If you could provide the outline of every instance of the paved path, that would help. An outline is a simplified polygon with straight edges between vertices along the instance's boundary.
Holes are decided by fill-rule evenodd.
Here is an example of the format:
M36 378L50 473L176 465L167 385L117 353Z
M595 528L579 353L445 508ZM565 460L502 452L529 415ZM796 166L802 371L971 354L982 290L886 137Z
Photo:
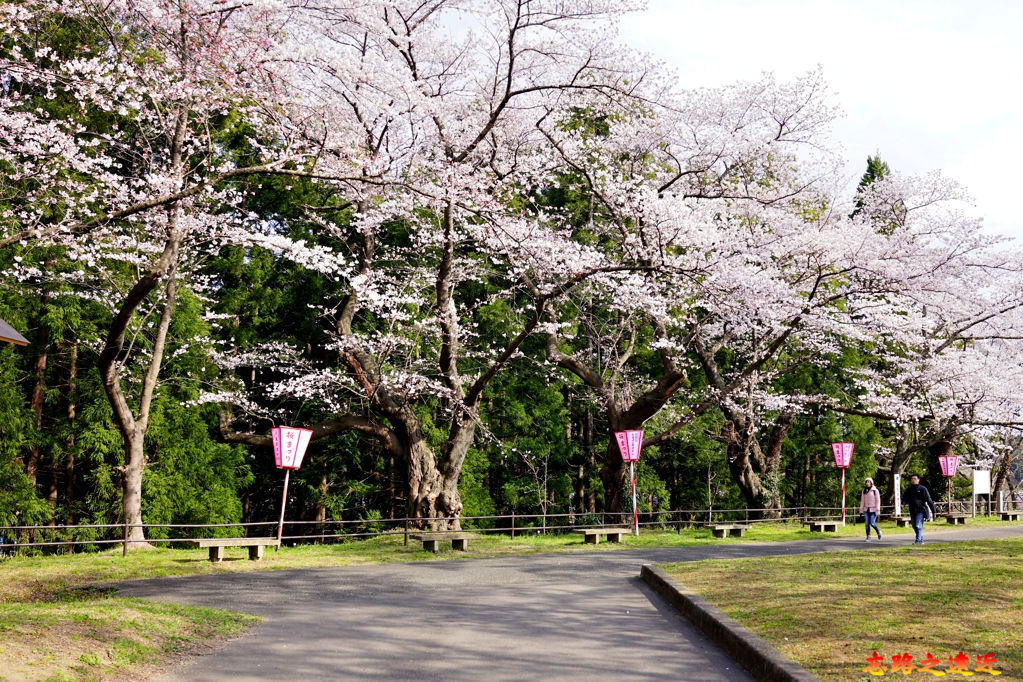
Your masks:
M877 548L877 544L848 539L825 539L786 543L737 543L694 547L541 555L506 558L246 573L155 579L123 584L121 594L162 601L220 607L261 615L267 620L245 635L167 675L164 680L515 680L538 679L579 680L750 680L746 674L637 579L641 564L719 558L780 555ZM1023 536L1023 524L991 528L925 532L927 542ZM882 545L911 544L912 535L888 535Z

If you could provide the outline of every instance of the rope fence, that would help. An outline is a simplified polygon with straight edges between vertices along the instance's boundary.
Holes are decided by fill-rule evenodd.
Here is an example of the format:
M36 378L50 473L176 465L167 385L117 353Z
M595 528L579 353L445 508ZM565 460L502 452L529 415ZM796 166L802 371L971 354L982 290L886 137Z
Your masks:
M586 513L573 512L560 514L528 515L515 514L478 516L418 518L325 520L298 520L284 522L289 533L281 536L282 544L332 543L402 534L407 545L409 533L429 533L433 527L458 527L466 531L508 535L512 538L522 533L559 534L585 527L631 526L631 514L606 512ZM68 552L86 548L141 543L170 546L208 537L253 537L272 534L277 521L213 524L137 524L26 525L0 526L0 555L24 549L62 547ZM777 509L750 508L718 509L690 509L641 513L639 525L643 528L675 531L717 523L804 523L842 519L841 507L789 507ZM1020 509L1023 505L1013 499L996 512L989 503L975 505L968 501L936 502L938 515L990 514ZM882 506L881 518L894 518L894 507ZM141 540L132 539L130 530L141 527L146 538ZM858 506L845 508L847 519L858 516ZM904 507L900 516L909 516Z

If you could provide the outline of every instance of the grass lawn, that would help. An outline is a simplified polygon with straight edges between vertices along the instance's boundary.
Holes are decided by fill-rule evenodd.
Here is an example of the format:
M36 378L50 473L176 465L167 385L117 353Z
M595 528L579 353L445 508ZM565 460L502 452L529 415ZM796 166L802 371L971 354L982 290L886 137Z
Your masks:
M248 561L246 548L226 548L224 563L210 564L207 550L164 548L133 551L125 559L119 549L70 555L20 556L0 560L0 661L0 679L108 679L145 677L145 671L158 668L178 653L210 646L214 641L240 631L257 620L251 616L214 610L158 604L121 598L98 587L110 582L166 576L261 570L312 568L375 563L479 558L557 552L600 551L740 542L738 538L715 539L706 528L676 530L643 530L639 537L626 536L621 544L586 545L579 534L552 535L521 528L513 540L504 535L483 534L469 543L469 552L454 552L446 545L438 555L423 551L420 544L412 541L406 546L400 534L334 544L267 549L261 562ZM772 542L834 537L832 533L811 533L799 524L756 524L741 541ZM860 537L863 527L852 523L839 529L839 536ZM886 535L912 532L882 523ZM977 518L970 525L1002 525L1001 521Z
M994 653L999 680L1023 680L1023 538L919 546L877 546L876 550L753 559L704 561L663 566L671 576L701 595L825 681L881 679L864 671L875 651L884 658L883 666L891 668L893 656L912 655L912 665L918 665L931 654L942 662L934 668L953 680L967 677L949 673L949 658L963 651L969 658L973 681L993 677L975 670L977 656ZM915 670L910 679L932 679L927 671ZM889 673L885 677L902 679L905 673Z

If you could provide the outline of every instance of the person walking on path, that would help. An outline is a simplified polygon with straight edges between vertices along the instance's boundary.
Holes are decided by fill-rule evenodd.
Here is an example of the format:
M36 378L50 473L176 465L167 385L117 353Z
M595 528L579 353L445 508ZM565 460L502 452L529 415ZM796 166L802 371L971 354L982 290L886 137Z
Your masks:
M908 506L912 525L916 535L914 544L924 544L922 532L925 515L929 520L937 515L935 505L927 488L919 483L919 477L914 473L910 478L910 484L904 493L903 498Z
M879 492L873 483L873 479L869 477L865 479L864 489L861 495L860 512L865 518L866 542L870 542L871 537L870 534L871 526L876 531L877 539L881 540L883 536L877 525L877 521L881 504Z

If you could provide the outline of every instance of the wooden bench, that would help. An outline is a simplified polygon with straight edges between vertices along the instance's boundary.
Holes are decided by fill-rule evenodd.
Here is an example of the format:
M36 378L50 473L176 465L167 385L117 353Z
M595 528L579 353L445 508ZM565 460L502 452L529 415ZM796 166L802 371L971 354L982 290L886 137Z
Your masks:
M705 526L710 528L714 537L719 538L723 538L727 535L739 537L742 537L745 531L752 527L747 524L736 523L732 524L724 523L712 523Z
M439 542L450 540L452 549L460 551L467 551L468 547L468 540L479 536L476 535L461 533L421 533L408 536L414 540L422 542L423 549L435 553L439 552Z
M225 547L248 547L249 560L262 560L264 547L269 546L278 547L280 543L277 538L265 537L257 537L255 538L210 538L198 539L189 541L189 545L194 548L209 548L209 561L214 562L222 562Z
M608 542L615 543L621 543L623 535L629 533L631 529L621 528L591 528L589 529L576 529L572 532L584 534L584 539L585 543L594 544L598 544L601 536L606 536Z
M895 518L896 523L898 527L912 527L912 519L909 517L900 517Z
M966 523L967 515L963 514L949 514L945 516L945 517L948 524L955 525L965 525Z
M1022 512L1018 511L1005 511L1001 513L1001 520L1006 521L1019 521Z
M840 522L834 521L811 521L805 524L809 526L811 532L837 532L838 525L840 525Z

